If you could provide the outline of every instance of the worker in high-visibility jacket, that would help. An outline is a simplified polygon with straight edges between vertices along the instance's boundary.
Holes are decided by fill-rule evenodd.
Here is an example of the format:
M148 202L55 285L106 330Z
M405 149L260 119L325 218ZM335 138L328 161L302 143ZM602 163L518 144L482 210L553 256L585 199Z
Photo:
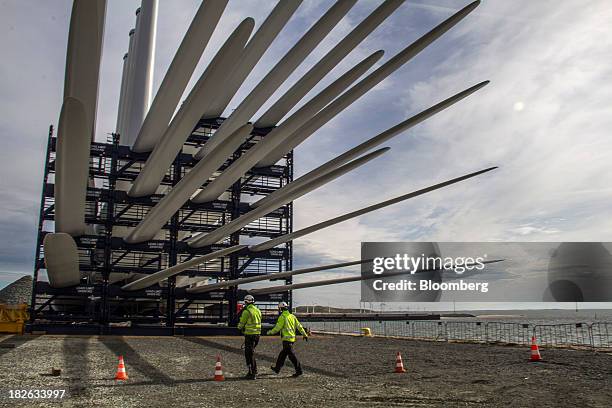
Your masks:
M274 372L278 374L283 366L288 356L295 369L294 378L304 374L300 363L293 351L293 346L296 340L296 328L302 335L304 340L308 341L308 336L305 330L298 320L288 309L288 305L284 302L280 302L278 306L280 315L275 326L266 333L269 335L273 335L280 332L282 340L283 347L277 358L276 364L271 367Z
M241 316L239 321L238 328L244 335L244 348L246 364L248 368L248 373L244 378L255 380L257 375L257 366L254 354L256 348L259 342L261 331L261 325L262 315L260 310L255 305L255 298L251 295L246 295L244 299L245 306L241 312Z

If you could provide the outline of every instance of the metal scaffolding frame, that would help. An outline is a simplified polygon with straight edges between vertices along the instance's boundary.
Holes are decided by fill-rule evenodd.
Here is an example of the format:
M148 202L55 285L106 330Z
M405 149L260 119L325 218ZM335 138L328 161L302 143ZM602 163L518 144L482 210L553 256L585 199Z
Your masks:
M79 262L82 278L79 286L68 288L53 288L38 275L45 270L43 240L46 233L53 230L54 212L54 172L56 139L50 125L47 145L35 258L29 330L43 330L49 332L72 332L134 334L216 333L231 328L236 322L240 300L246 292L235 287L202 294L187 293L184 287L176 287L176 276L168 279L167 283L132 292L121 290L121 285L108 282L112 274L149 274L206 253L248 241L272 238L292 231L293 207L290 203L247 225L222 242L202 248L191 248L184 239L194 233L211 231L250 210L250 205L242 200L245 195L264 197L293 180L293 152L286 156L283 164L251 170L227 191L228 198L223 197L213 202L199 204L188 202L180 208L163 228L163 238L131 245L113 233L113 229L136 226L164 194L136 198L130 197L118 185L129 183L137 177L149 154L132 152L128 147L119 144L119 134L111 134L106 143L92 142L90 158L90 183L87 190L86 223L92 227L92 233L75 238L79 253ZM221 280L292 270L292 242L279 247L255 253L245 249L222 259L218 259L182 272L178 276L209 278ZM171 188L197 163L193 153L208 140L224 119L218 118L200 121L176 158L162 181L161 188ZM291 292L257 297L265 319L276 317L276 303L282 300L291 304ZM221 168L221 172L268 134L271 129L254 129L250 137Z

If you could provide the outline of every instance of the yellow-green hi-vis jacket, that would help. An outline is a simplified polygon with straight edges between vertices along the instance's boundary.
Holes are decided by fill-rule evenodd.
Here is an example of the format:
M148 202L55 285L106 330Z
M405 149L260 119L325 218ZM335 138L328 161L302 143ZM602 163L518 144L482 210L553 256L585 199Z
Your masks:
M268 331L267 335L272 335L276 334L280 332L282 337L283 341L295 342L296 338L296 329L304 336L308 336L305 330L296 317L287 310L286 310L281 313L278 319L276 325L272 329Z
M259 335L261 332L261 322L262 318L261 311L253 304L248 304L242 311L240 319L238 326L238 329L246 335Z

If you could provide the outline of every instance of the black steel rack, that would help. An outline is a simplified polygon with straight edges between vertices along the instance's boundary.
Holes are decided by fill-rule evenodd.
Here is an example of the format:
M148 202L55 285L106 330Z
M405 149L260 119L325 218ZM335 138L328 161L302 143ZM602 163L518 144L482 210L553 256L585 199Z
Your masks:
M87 234L76 238L82 279L78 286L69 288L52 288L42 277L45 271L43 241L46 234L53 229L54 211L55 138L52 125L49 130L43 182L33 278L30 321L27 327L29 331L134 334L218 333L228 331L236 324L240 301L246 292L233 288L198 294L185 291L186 279L212 279L221 280L286 271L292 268L292 243L255 253L245 249L230 256L189 269L159 285L131 292L121 290L122 282L132 274L149 274L209 252L240 243L257 242L292 232L293 207L290 203L247 225L224 241L208 247L192 248L186 244L185 238L194 233L211 231L250 210L250 205L243 200L247 196L264 197L293 180L293 153L289 153L279 165L249 171L218 200L200 205L189 201L179 209L154 240L139 244L128 244L121 237L121 232L137 225L154 205L163 197L164 193L138 198L128 197L126 188L138 175L149 155L134 152L119 143L119 135L111 134L106 143L92 142L90 156L90 179L86 201L86 222L91 228ZM200 121L167 172L160 186L161 190L172 188L197 162L193 155L208 139L225 119L217 118ZM280 301L291 303L291 292L257 297L265 319L272 320L275 316L276 304ZM255 129L247 140L221 167L221 171L264 138L271 129Z

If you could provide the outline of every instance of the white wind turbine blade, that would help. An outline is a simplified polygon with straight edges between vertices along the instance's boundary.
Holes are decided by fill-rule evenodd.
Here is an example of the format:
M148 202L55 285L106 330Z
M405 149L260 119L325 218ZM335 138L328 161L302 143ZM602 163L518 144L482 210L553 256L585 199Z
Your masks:
M235 94L264 54L302 2L302 0L283 0L278 2L275 7L253 36L246 46L239 60L240 62L231 72L223 90L218 95L214 95L211 105L203 117L208 118L215 118L220 116L226 108Z
M322 126L395 71L405 64L458 23L479 5L480 0L478 0L465 7L443 22L400 52L368 76L335 100L293 134L283 143L277 147L261 161L257 163L257 167L264 167L272 165L311 135Z
M126 242L133 243L143 242L152 239L155 235L173 215L189 198L201 185L207 179L212 176L227 159L246 139L252 130L252 125L248 124L241 127L223 144L211 151L206 160L201 161L184 176L178 184L174 186L166 196L148 212L144 219L134 229L125 239Z
M304 185L326 173L333 170L358 156L379 145L387 141L449 107L470 95L488 84L490 81L484 81L461 92L417 114L353 148L300 177L284 187L285 192L281 193L280 189L275 191L251 205L253 207L258 207L276 199L280 194L285 194Z
M183 93L216 27L229 0L204 0L201 4L186 33L174 57L154 98L150 108L139 131L132 150L139 152L148 152L152 150L167 127Z
M213 244L226 237L253 221L262 217L280 207L320 187L380 156L389 150L389 148L383 148L366 155L317 178L298 189L294 189L288 194L282 193L291 183L278 190L280 193L275 200L270 202L265 206L258 207L222 226L215 230L208 233L203 233L193 238L189 241L189 245L193 247L200 247Z
M50 286L54 288L63 288L78 285L80 282L80 277L78 251L75 241L69 234L63 233L49 233L45 235L43 242L45 266Z
M85 206L89 172L90 139L86 110L80 101L72 97L67 97L64 101L59 120L56 151L54 192L55 206L55 231L77 236L84 234L86 229L85 218Z
M123 143L129 146L133 145L149 108L151 101L155 53L156 32L158 9L158 0L142 0L142 4L138 11L133 58L134 56L131 87L130 103L127 109L126 125L122 139Z
M336 66L358 45L404 2L404 0L390 0L383 3L358 25L320 60L264 113L255 123L255 127L264 128L275 126L288 112Z
M281 244L339 223L368 213L424 194L459 182L482 174L488 172L497 168L495 166L459 177L422 189L375 204L331 219L291 233L287 234L281 236L250 247L249 249L255 252L267 250Z
M81 102L85 110L87 129L81 136L94 139L97 104L100 64L102 50L104 30L104 23L106 8L106 0L74 0L72 9L68 40L66 62L64 90L64 99L71 97L75 98Z
M132 186L128 194L134 197L148 196L154 193L174 160L210 103L211 97L223 88L227 74L236 63L254 27L254 21L251 17L241 22L219 50L195 85L187 98L158 142Z
M235 245L235 246L212 252L212 253L197 257L185 262L176 265L152 274L122 286L122 290L130 291L139 290L151 286L188 269L214 259L229 255L238 251L246 247L245 245Z
M260 160L306 121L348 87L363 74L382 57L384 51L377 51L362 61L323 90L282 123L279 127L274 129L261 141L246 152L210 184L194 197L193 202L200 203L215 200L230 186L256 164Z
M360 260L356 261L353 261L320 266L301 269L283 272L255 276L230 280L189 288L185 291L189 293L204 293L216 290L255 282L276 279L282 279L297 275L321 271L346 267L371 262L371 260Z
M204 157L206 153L220 144L237 128L251 119L251 118L272 95L337 24L346 14L357 0L338 0L302 37L256 86L223 123L195 156L199 159Z

